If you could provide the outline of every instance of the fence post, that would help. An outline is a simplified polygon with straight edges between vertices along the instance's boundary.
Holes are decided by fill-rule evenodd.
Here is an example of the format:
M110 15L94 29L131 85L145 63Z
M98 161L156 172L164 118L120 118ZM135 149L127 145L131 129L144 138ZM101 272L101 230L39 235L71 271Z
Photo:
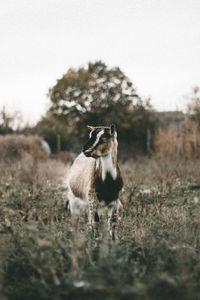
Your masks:
M59 153L61 149L61 139L60 135L57 135L57 153Z
M147 132L147 142L146 140L147 153L150 154L152 153L151 140L152 138L150 129L148 127Z

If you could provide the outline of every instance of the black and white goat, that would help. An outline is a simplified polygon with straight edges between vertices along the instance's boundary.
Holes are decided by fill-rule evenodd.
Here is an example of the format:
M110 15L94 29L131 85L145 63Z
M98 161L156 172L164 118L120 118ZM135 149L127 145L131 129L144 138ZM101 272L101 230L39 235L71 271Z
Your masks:
M114 233L112 224L115 220L116 215L121 205L122 205L119 199L119 194L123 186L123 183L119 167L117 161L117 147L118 149L117 135L114 124L109 127L95 127L87 126L90 130L89 139L85 145L84 145L82 153L76 158L70 169L67 180L68 191L67 194L67 198L72 216L79 215L83 208L88 208L89 220L89 224L92 226L94 222L99 220L98 211L98 206L103 206L107 207L108 215L108 222L109 230L114 239Z

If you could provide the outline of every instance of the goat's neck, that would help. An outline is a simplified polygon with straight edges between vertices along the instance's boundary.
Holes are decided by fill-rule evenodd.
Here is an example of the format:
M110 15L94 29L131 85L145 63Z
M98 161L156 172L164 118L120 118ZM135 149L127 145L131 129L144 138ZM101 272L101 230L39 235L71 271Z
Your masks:
M99 174L101 177L103 181L104 181L108 173L109 174L110 174L114 180L116 179L117 175L117 158L114 152L112 151L107 155L103 157L100 157L98 162L97 163L97 167L99 170Z

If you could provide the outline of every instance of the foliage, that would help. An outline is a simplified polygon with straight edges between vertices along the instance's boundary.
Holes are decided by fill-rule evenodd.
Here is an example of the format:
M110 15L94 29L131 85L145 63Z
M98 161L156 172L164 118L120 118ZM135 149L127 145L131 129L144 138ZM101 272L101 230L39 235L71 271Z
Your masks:
M80 139L81 135L85 139L87 132L86 125L108 125L112 123L116 125L120 140L124 140L129 143L139 144L144 149L146 148L147 136L147 128L153 133L155 126L155 118L150 105L149 101L143 101L137 93L131 82L118 67L110 68L100 61L93 63L89 63L87 68L69 69L67 73L63 75L63 77L57 81L56 85L49 90L49 95L51 102L49 113L53 115L56 119L65 124L70 128L73 128L74 135Z
M58 300L67 299L154 299L200 299L200 244L199 233L200 225L199 216L200 194L199 190L200 184L199 161L173 162L169 160L141 159L129 161L122 166L125 180L125 190L122 195L124 207L116 228L117 240L112 242L106 229L106 224L101 226L99 239L97 240L90 236L85 215L81 216L77 225L77 231L74 231L69 213L64 211L61 200L66 196L60 187L66 170L66 166L54 160L43 161L37 164L29 156L29 161L25 157L10 165L1 162L0 174L1 178L0 187L1 200L0 205L0 233L1 237L0 250L0 298L9 300L38 299Z

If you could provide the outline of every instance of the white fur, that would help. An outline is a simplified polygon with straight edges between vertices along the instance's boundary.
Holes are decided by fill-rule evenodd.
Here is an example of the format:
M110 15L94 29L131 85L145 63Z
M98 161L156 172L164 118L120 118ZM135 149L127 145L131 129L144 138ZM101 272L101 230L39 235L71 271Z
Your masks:
M87 208L88 202L86 199L85 201L82 199L74 196L72 192L70 190L71 194L69 203L70 207L70 211L71 211L73 215L77 216L78 215L84 210ZM69 198L69 193L68 196Z
M114 180L115 180L117 176L117 172L116 168L113 164L113 161L111 153L110 152L107 156L103 157L100 158L102 167L102 180L104 181L106 177L106 174L109 173L110 173L110 174Z
M81 213L81 211L87 208L88 204L88 196L91 183L92 173L93 175L93 170L95 167L95 159L93 158L87 158L82 152L75 160L73 164L68 172L67 179L66 177L67 190L66 197L67 195L67 200L69 200L69 205L72 215L76 215L80 213ZM82 192L83 197L82 198L76 197L73 193L71 189L71 183L70 185L71 180L76 181L79 188Z

